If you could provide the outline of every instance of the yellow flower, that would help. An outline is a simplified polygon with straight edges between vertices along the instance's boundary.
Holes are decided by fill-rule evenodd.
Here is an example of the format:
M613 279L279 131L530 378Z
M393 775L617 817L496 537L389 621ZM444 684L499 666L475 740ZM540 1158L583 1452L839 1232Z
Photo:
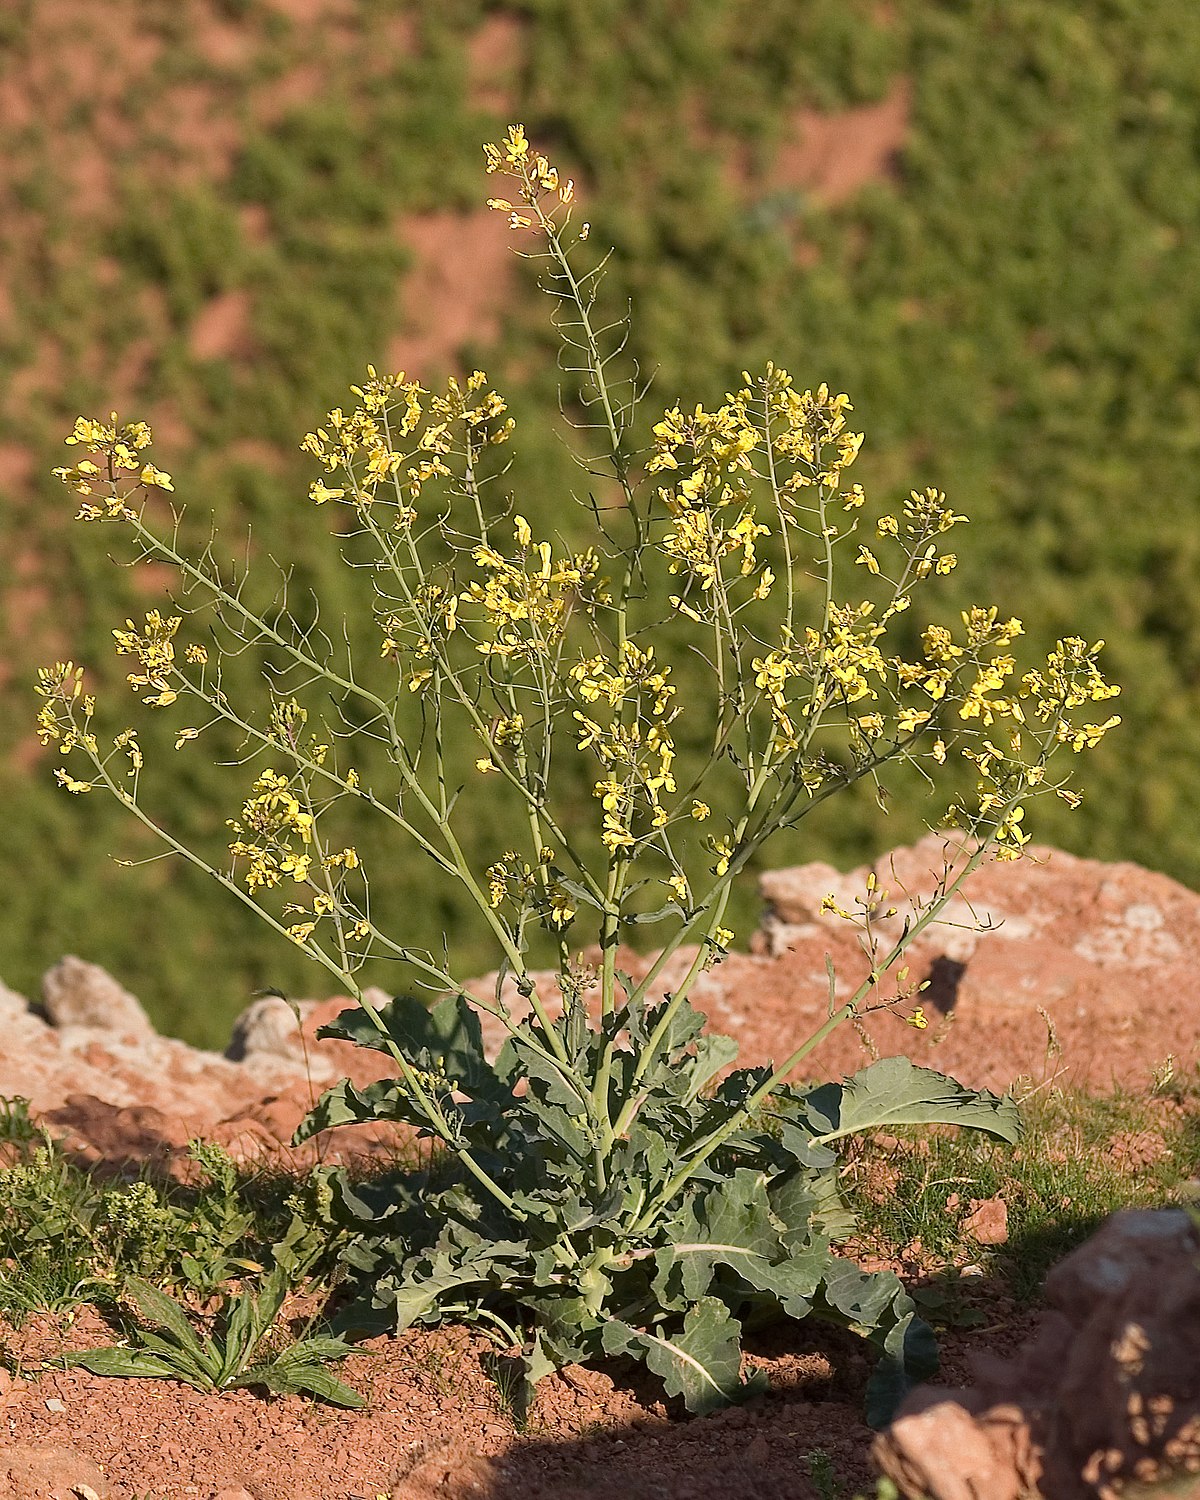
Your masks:
M93 788L91 783L81 781L73 777L63 768L55 769L55 778L59 785L75 795L89 793Z
M918 1006L913 1011L907 1018L907 1023L917 1029L922 1030L928 1028L928 1020L922 1007Z

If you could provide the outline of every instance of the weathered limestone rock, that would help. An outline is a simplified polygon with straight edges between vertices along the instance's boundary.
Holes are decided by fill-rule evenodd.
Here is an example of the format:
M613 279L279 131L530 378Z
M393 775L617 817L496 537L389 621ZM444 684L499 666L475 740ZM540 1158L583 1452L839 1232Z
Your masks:
M147 1039L154 1035L154 1030L140 1002L98 965L68 955L46 973L42 983L43 1004L48 1018L55 1028L80 1027L107 1032L137 1041Z
M909 1500L1014 1500L1018 1495L1057 1500L1108 1500L1133 1485L1174 1483L1200 1470L1200 1235L1186 1212L1169 1209L1114 1214L1095 1236L1051 1271L1044 1292L1051 1309L1038 1336L1009 1361L992 1356L975 1360L978 1385L967 1392L925 1386L912 1393L873 1449L877 1464Z

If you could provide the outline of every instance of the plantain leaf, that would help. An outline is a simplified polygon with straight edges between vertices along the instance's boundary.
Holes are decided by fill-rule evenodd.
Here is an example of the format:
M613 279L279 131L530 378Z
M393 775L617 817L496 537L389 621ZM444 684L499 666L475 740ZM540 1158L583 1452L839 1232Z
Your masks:
M126 1378L151 1377L179 1379L193 1385L197 1384L163 1357L140 1349L110 1346L89 1351L73 1352L64 1356L70 1365L81 1365L92 1373L103 1377Z

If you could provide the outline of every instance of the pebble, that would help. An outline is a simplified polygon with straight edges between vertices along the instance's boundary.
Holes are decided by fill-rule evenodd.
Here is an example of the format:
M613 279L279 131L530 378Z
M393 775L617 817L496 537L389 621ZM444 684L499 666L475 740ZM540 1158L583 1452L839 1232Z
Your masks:
M46 1410L52 1413L57 1414L65 1412L66 1408L65 1404L60 1398L50 1398L45 1401L45 1406Z

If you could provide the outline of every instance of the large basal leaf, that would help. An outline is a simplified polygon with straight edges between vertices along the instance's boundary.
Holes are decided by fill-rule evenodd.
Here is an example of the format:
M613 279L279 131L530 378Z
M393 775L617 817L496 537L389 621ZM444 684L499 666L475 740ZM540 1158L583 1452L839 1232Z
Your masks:
M715 1264L724 1263L749 1279L748 1267L764 1267L781 1257L780 1235L771 1213L766 1186L761 1174L749 1169L739 1169L721 1187L690 1194L662 1230L664 1243L655 1256L657 1273L654 1284L655 1294L668 1301L694 1302L708 1291Z
M841 1085L828 1084L796 1097L799 1110L811 1127L815 1145L825 1145L854 1133L906 1125L949 1124L981 1131L1011 1144L1020 1139L1022 1125L1015 1101L984 1090L972 1090L935 1071L917 1066L904 1057L890 1057L868 1066Z
M824 1239L819 1239L806 1249L778 1262L748 1261L736 1267L738 1273L751 1287L775 1299L786 1315L802 1320L811 1311L813 1295L821 1284L832 1258Z
M430 1312L445 1293L478 1283L482 1278L477 1271L452 1269L405 1281L394 1287L389 1300L394 1310L393 1330L398 1333L403 1331Z
M864 1272L847 1260L835 1258L831 1260L814 1309L824 1317L848 1327L863 1336L879 1351L880 1359L867 1388L867 1420L871 1426L885 1426L908 1388L935 1373L939 1364L933 1331L915 1313L915 1304L892 1272Z
M684 1317L682 1331L669 1335L658 1331L642 1332L614 1318L603 1326L603 1347L609 1355L628 1354L641 1359L662 1379L668 1395L682 1396L689 1411L700 1414L720 1408L761 1389L761 1382L743 1383L740 1378L740 1326L719 1299L707 1296L695 1304Z
M935 1337L931 1328L914 1311L901 1313L893 1327L883 1337L871 1340L881 1347L880 1357L868 1382L865 1414L868 1425L877 1429L884 1427L892 1420L903 1398L913 1386L935 1374L939 1364Z

